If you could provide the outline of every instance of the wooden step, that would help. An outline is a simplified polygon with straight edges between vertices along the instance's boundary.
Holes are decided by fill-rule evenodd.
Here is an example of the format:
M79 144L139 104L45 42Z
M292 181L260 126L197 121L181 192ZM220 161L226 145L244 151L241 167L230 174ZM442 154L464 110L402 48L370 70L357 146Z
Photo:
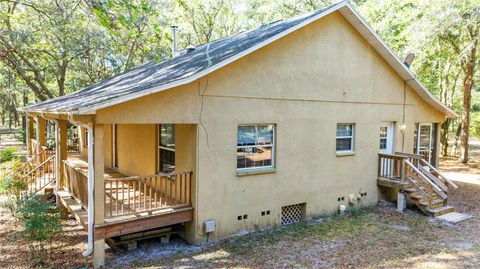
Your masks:
M434 199L432 202L432 207L433 209L438 208L443 206L444 202L444 200L442 199ZM428 207L428 201L423 201L419 203L421 206Z
M439 216L449 213L454 211L454 207L452 206L442 206L444 207L440 207L432 209L427 209L427 211L431 214L436 217Z
M416 194L409 194L409 196L410 198L421 202L426 201L426 197L422 195L417 192ZM438 194L434 193L432 195L433 199L441 199L441 198Z

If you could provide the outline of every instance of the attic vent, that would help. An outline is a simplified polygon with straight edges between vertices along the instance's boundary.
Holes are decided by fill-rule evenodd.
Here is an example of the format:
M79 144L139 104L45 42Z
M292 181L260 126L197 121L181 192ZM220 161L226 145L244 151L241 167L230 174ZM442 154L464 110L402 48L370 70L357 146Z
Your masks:
M305 219L305 210L306 204L304 203L300 203L302 204L298 204L286 206L282 207L281 214L281 225L288 224L299 222Z

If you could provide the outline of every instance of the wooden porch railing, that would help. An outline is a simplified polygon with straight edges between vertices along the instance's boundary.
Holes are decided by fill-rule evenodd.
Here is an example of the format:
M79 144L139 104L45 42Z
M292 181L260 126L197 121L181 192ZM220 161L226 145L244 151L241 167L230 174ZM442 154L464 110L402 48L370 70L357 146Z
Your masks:
M191 205L191 186L192 172L186 172L169 175L162 175L140 176L112 179L105 179L105 199L106 217L118 216L123 215L141 212L150 211L167 207L177 207Z
M430 210L432 203L435 194L444 200L445 206L448 198L448 192L450 187L457 188L457 186L447 178L432 165L423 159L421 155L398 152L394 154L379 154L378 159L378 177L381 178L400 182L404 182L413 187L421 196L425 198L428 204L427 206Z
M88 194L87 190L88 190L87 186L88 182L88 175L84 173L81 169L74 167L68 164L68 160L63 162L64 168L64 176L63 185L64 189L68 191L72 196L79 200L84 207L87 207L88 203Z
M22 177L22 181L24 182L27 193L27 198L37 193L48 185L53 183L56 179L56 155L49 157Z
M48 153L46 147L42 147L42 150L30 158L18 168L23 176L40 164L48 158Z

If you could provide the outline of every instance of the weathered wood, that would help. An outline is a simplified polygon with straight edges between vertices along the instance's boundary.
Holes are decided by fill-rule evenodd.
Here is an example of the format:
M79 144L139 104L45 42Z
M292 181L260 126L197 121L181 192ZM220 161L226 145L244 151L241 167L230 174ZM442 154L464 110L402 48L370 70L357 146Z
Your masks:
M108 223L101 225L95 225L95 239L102 239L112 237L119 236L132 233L163 227L175 224L187 222L193 220L193 209L189 208L175 211L157 215L152 215L144 217L141 217L126 221L114 223Z
M105 192L110 198L108 207L109 209L106 213L108 217L118 216L138 212L143 212L176 205L187 205L191 203L190 197L191 187L191 172L165 175L140 176L121 178L113 178L105 179ZM130 199L133 199L133 205L130 207ZM126 200L124 191L127 191ZM118 194L121 190L122 195Z

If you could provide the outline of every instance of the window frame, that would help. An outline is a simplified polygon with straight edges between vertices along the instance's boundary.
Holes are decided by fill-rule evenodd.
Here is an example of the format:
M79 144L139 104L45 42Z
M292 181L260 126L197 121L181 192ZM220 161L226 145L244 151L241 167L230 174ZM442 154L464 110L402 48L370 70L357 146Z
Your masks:
M355 140L356 128L356 124L354 123L337 123L336 126L335 132L336 136L335 143L336 154L340 155L349 154L353 154L355 151ZM338 139L344 139L346 138L350 138L351 140L351 148L348 150L338 150L337 147L337 143ZM337 133L339 125L351 125L352 131L352 132L351 136L337 136Z
M112 167L113 169L117 169L119 168L118 161L118 124L112 124Z
M276 130L277 126L273 123L250 123L246 124L237 124L236 141L235 151L236 161L236 170L238 175L247 175L252 172L254 173L258 172L262 173L262 171L269 171L274 172L276 165ZM246 146L238 146L238 137L239 127L258 126L262 125L267 125L265 126L271 125L273 126L272 133L272 143L264 145ZM257 148L260 147L272 147L271 161L271 165L268 166L254 167L238 168L237 160L238 156L238 148Z
M84 145L82 145L86 148L88 148L88 141L89 137L88 139L89 135L88 132L88 128L85 128L84 134L85 136L83 137L85 137L84 141Z
M173 171L169 172L167 172L163 171L162 167L161 154L161 150L164 150L169 151L174 153L172 154L176 154L176 144L175 125L177 124L169 123L160 123L162 124L157 124L157 132L156 130L157 138L157 145L156 149L157 153L157 174L168 174L175 173L176 169L175 156L173 161L174 167ZM161 125L172 125L173 129L174 148L162 146L161 143L161 136L162 132L161 129Z

